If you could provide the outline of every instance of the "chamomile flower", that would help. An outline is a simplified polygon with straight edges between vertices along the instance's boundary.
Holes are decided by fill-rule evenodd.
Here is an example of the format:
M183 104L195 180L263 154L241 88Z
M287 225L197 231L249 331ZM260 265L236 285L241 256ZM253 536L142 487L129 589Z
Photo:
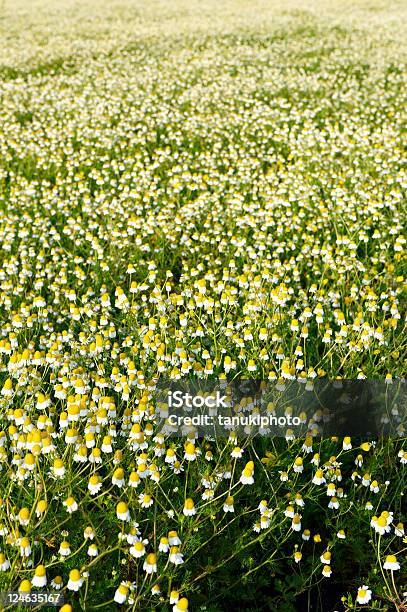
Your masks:
M323 563L325 565L329 565L331 562L331 555L330 551L326 551L321 555L320 559L322 564Z
M63 503L68 514L71 514L78 510L78 505L74 498L70 495Z
M357 603L362 605L366 604L370 602L372 596L372 592L369 588L368 586L364 585L360 587L359 586L356 599Z
M145 552L145 547L143 542L139 540L138 540L134 542L134 543L130 548L129 552L133 557L138 558L144 556Z
M77 569L72 569L69 573L69 579L67 585L68 590L77 591L80 589L83 583L83 579L82 578L79 570Z
M146 558L143 564L143 568L147 574L151 574L157 572L157 559L155 554L153 553L149 553Z
M193 501L191 498L187 498L184 503L183 514L186 516L192 516L196 514L196 509Z
M61 576L57 575L52 579L50 583L51 587L57 591L61 590L63 587L63 580Z
M92 558L97 557L99 553L98 549L96 545L97 544L92 544L88 547L87 554L88 556Z
M387 570L396 571L400 569L400 564L397 560L396 556L394 555L387 555L385 561L383 565L383 568Z
M44 565L38 565L35 570L35 572L34 577L33 577L31 582L34 587L44 587L47 583L46 571Z
M254 463L251 461L249 461L244 468L240 477L240 482L243 484L250 485L254 483L253 472L254 474Z
M4 571L3 572L8 570L10 566L10 564L9 560L5 557L4 553L1 552L0 555L0 571Z
M122 501L117 504L116 509L116 515L119 520L124 521L129 521L130 519L130 514L129 509L127 503L126 503Z
M301 515L299 514L294 514L292 521L291 527L293 531L301 531Z
M71 550L70 545L68 541L65 540L61 542L59 549L59 554L62 556L68 556L71 554Z
M96 474L95 474L90 477L88 484L88 489L91 495L95 495L99 492L103 485L103 484L100 479L100 477Z
M31 547L29 539L26 537L22 537L20 540L19 545L20 553L21 557L29 557L31 554Z
M176 565L180 565L184 562L182 553L180 552L178 547L177 546L173 546L170 550L169 559L170 562Z
M187 459L189 461L194 461L196 458L196 449L194 444L190 443L188 443L185 448L185 455L184 453L185 459Z
M126 583L122 582L116 590L115 593L114 597L114 601L119 604L123 604L126 600L128 596L129 592L129 589Z
M189 608L188 607L189 603L188 601L185 597L181 597L183 598L178 599L177 603L173 606L173 612L188 612Z
M150 495L146 494L140 494L138 500L142 508L148 508L152 506L154 502L153 498Z

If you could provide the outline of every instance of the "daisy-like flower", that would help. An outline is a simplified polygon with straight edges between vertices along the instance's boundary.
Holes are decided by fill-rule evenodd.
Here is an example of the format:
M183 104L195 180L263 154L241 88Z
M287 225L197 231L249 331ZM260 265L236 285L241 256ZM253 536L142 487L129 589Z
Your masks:
M174 564L177 565L181 564L184 562L182 553L179 552L179 548L177 546L173 546L170 550L169 561Z
M187 498L184 503L183 514L186 516L191 516L196 514L196 508L195 508L193 500L191 498Z
M147 574L151 574L157 572L157 559L155 553L149 553L146 558L143 564L143 568Z
M44 515L48 508L48 504L46 500L39 500L36 507L35 513L37 518L38 518Z
M62 503L65 507L67 512L70 514L78 510L78 505L74 498L70 496Z
M140 494L138 498L138 500L142 508L148 508L153 505L153 499L150 495L144 494Z
M59 554L62 556L68 556L71 554L71 550L69 542L64 540L64 541L61 542L59 549Z
M326 492L327 496L335 496L336 492L336 487L334 483L329 483L327 486L327 490Z
M325 478L324 477L322 469L318 469L315 474L312 480L312 483L318 485L320 485L326 482Z
M260 528L263 529L267 529L270 525L270 520L268 516L264 515L262 515L260 519Z
M407 463L407 451L401 450L400 450L398 454L399 460L400 458L400 463L406 465Z
M399 522L394 528L394 532L396 536L400 537L404 537L405 533L404 527L403 523Z
M322 564L323 563L325 565L330 565L331 561L331 555L330 551L326 551L321 555L320 559Z
M302 552L300 551L295 551L294 554L294 560L297 564L298 563L301 561L302 557Z
M339 509L339 502L337 498L338 497L332 496L328 504L328 508L331 509Z
M212 499L214 496L214 490L212 489L205 489L205 490L201 497L202 497L203 501L204 500Z
M19 584L18 591L21 593L28 593L31 591L31 587L32 587L31 583L29 580L25 579L26 580L21 581L20 586Z
M4 553L1 552L0 555L0 571L4 571L3 572L8 570L10 566L10 564L9 560L5 557Z
M145 552L145 547L143 542L139 540L137 540L130 548L129 552L133 557L138 558L144 556ZM167 551L162 551L165 552Z
M293 531L301 531L301 515L299 514L294 514L293 518L292 519L292 523L291 527Z
M223 511L226 512L234 512L234 500L233 496L228 496L225 501L225 502L223 506Z
M318 466L320 463L320 457L319 453L315 453L313 457L310 462L311 462L311 464Z
M173 530L168 533L168 541L170 546L177 546L181 545L181 541L177 533L177 531Z
M244 468L240 477L240 483L250 485L254 483L253 472L254 474L254 463L251 461L249 461Z
M91 495L95 495L99 492L102 487L102 483L98 475L97 474L93 474L90 478L88 484L88 489Z
M84 529L84 534L83 532L84 537L87 541L87 539L93 540L95 536L95 533L92 527L90 526L89 526Z
M387 570L395 571L400 569L400 564L397 560L396 556L394 555L387 555L385 561L383 565L383 568Z
M177 459L176 453L175 453L174 449L170 448L168 448L166 452L165 458L164 460L166 463L173 464Z
M124 471L122 468L117 468L114 473L112 479L112 483L120 488L125 484Z
M22 537L19 542L20 554L23 557L29 557L31 554L31 548L29 539L26 537Z
M14 391L13 390L13 385L12 381L9 377L5 382L2 388L1 393L4 397L8 398L13 396Z
M236 458L240 458L243 456L244 450L239 447L235 447L232 451L231 453L231 457Z
M113 450L112 444L112 440L111 436L104 436L101 447L102 452L105 453L111 453Z
M305 503L300 493L296 493L295 497L294 498L294 503L299 506L302 507L306 506L305 505Z
M133 488L136 488L140 485L141 481L140 475L136 472L134 471L130 474L129 478L128 485Z
M114 599L115 602L119 604L123 604L126 600L128 596L129 592L129 589L126 583L122 582L119 586L115 592Z
M290 505L285 509L284 514L286 517L293 518L295 514L295 510L294 506Z
M302 539L305 541L309 541L310 537L311 534L309 529L304 529L302 535Z
M196 458L196 449L194 444L190 443L188 443L185 448L184 458L189 461L194 461Z
M332 570L330 566L329 565L325 565L322 570L322 575L325 577L330 577L332 573Z
M54 458L53 468L53 472L56 477L63 477L65 474L65 468L62 459L58 458L56 458L55 460Z
M23 508L19 511L18 516L18 518L20 525L25 526L29 525L30 516L30 512L27 508Z
M79 570L77 569L72 569L69 573L69 579L67 585L68 590L76 591L80 591L79 590L83 583L83 579L82 578Z
M312 437L306 437L306 438L302 446L302 451L308 454L312 452Z
M34 587L43 587L47 584L46 571L44 565L38 565L35 570L35 573L33 578L31 582Z
M167 537L162 537L160 538L159 547L159 552L164 552L164 553L168 552L169 548L170 548L169 541Z
M343 440L343 445L342 443L343 450L350 450L352 447L351 439L349 436L345 436Z
M140 540L140 531L138 528L138 524L134 523L130 528L129 532L126 537L127 541L131 545ZM147 541L142 543L147 543Z
M185 470L179 461L175 461L172 466L174 474L179 474L183 472Z
M390 532L390 525L388 525L388 522L386 517L383 514L379 517L375 517L377 516L372 517L371 522L371 526L374 527L375 531L381 535L383 535L386 533Z
M129 509L127 503L126 503L122 501L117 504L116 509L116 515L119 520L124 521L129 521L130 519L130 514Z
M98 556L98 549L96 545L97 544L91 544L88 548L87 553L89 557L93 558L97 556Z
M51 581L51 583L50 583L53 589L57 590L57 591L62 589L63 585L63 580L61 576L57 575Z
M369 588L368 586L364 585L363 586L358 588L357 597L356 599L357 603L362 605L367 604L371 600L372 592Z
M183 597L179 599L177 603L173 606L173 612L188 612L188 607L189 603L187 599Z

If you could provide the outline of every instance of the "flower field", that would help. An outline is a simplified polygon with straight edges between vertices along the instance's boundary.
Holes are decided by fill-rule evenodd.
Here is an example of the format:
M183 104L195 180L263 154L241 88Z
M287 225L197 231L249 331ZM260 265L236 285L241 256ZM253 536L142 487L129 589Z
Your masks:
M400 417L395 436L316 435L312 428L301 438L286 430L280 436L216 438L166 435L157 428L156 383L253 379L281 385L293 381L310 389L319 380L382 381L389 389L406 377L406 78L407 4L398 0L286 0L173 0L17 0L0 4L0 593L18 592L18 602L2 600L3 609L25 609L23 602L36 601L30 609L99 610L334 612L357 610L407 611L407 472L406 395L401 394L393 416ZM39 600L40 593L60 593L56 609Z

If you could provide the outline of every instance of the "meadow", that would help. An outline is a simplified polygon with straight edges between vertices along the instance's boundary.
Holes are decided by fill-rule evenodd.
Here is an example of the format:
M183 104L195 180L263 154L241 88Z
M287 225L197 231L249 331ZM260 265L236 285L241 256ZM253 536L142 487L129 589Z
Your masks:
M289 612L407 611L407 436L402 417L395 435L374 437L285 433L257 440L232 434L223 439L165 436L157 427L156 381L255 379L283 385L290 380L309 386L324 380L384 381L390 389L406 376L406 78L407 4L399 0L202 0L12 0L1 1L0 12L0 592L19 592L21 598L44 592L61 593L65 602L56 607L35 605L30 609L208 612L235 610ZM406 397L402 395L396 415L406 416ZM4 609L24 610L25 606L3 603Z

